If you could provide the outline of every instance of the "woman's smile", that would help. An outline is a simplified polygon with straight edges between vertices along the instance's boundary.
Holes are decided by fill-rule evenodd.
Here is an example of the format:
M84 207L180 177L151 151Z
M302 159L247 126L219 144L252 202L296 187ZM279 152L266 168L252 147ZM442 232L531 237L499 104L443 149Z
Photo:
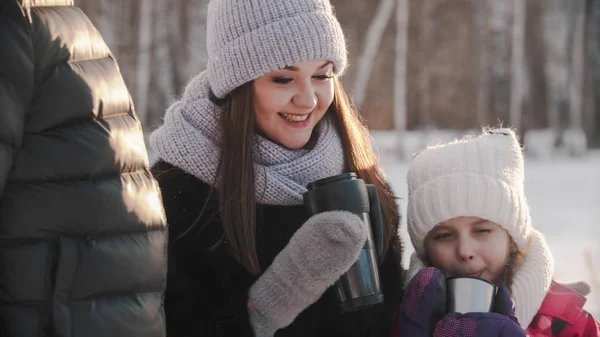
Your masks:
M290 122L295 126L299 126L303 127L309 124L307 123L301 123L308 121L312 113L312 111L306 114L293 114L281 112L278 113L285 121ZM304 124L306 125L301 125Z

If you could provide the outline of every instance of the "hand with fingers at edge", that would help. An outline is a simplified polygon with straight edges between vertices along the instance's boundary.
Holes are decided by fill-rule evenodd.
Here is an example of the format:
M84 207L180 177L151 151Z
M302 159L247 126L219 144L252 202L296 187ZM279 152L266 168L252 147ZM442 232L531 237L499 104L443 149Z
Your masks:
M456 336L473 337L479 336L494 337L512 337L527 336L525 332L520 326L514 314L514 306L509 290L503 285L499 285L495 298L492 312L456 313L446 313L446 279L442 272L436 268L428 267L420 270L410 282L405 291L398 317L397 328L398 337L416 337L420 336L427 337L431 336L438 337Z
M278 330L291 324L299 314L321 297L325 291L337 281L356 261L367 238L367 229L365 223L356 215L346 211L329 211L317 214L308 219L292 237L287 245L275 258L273 262L250 288L248 308L251 323L257 337L270 337Z

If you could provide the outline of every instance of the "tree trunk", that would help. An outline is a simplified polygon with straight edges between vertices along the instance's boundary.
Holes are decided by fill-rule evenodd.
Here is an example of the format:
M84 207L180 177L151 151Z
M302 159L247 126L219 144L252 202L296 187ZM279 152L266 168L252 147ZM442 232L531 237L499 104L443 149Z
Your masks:
M476 53L478 58L477 71L478 76L477 111L477 125L484 125L488 123L489 117L489 88L490 82L489 63L491 62L488 50L485 43L487 37L486 30L487 24L488 8L487 1L481 0L473 0L474 11L473 12L474 17L473 20L476 33Z
M587 31L588 39L587 37L588 44L587 48L588 52L588 67L589 71L586 72L590 77L589 81L590 85L590 106L591 104L590 120L595 122L586 123L587 126L590 127L591 139L594 145L600 147L600 0L590 0L589 9Z
M572 42L571 55L571 73L569 87L569 101L570 105L569 122L569 127L579 130L583 130L583 121L582 116L583 102L583 75L585 60L585 10L586 8L584 0L571 1L573 21L572 19L573 35L569 38Z
M189 37L189 26L190 22L187 19L186 6L188 1L174 1L167 0L167 5L169 9L168 13L163 14L166 18L165 23L166 34L167 38L166 42L168 46L168 54L170 59L169 64L170 73L172 83L169 87L173 87L173 93L176 94L179 87L184 82L188 75L186 67L189 60L186 44Z
M187 53L189 58L186 65L187 75L186 81L200 72L205 69L208 61L208 56L206 46L206 24L205 20L207 13L208 5L208 1L191 1L189 6L186 12L188 16L187 21L187 26L189 30L187 45Z
M490 0L489 4L491 9L489 22L491 30L490 32L493 43L491 47L492 48L493 62L490 69L492 73L490 86L489 89L492 100L489 108L494 118L507 123L509 119L510 95L510 81L511 45L510 41L512 13L511 2L507 1Z
M157 76L156 79L163 97L166 101L170 100L175 94L176 90L174 87L173 75L173 58L171 52L170 33L171 25L169 22L171 21L167 13L170 13L168 1L166 0L155 0L156 6L154 25L156 38L155 43L155 62L153 70Z
M527 6L525 1L521 0L513 0L513 19L512 42L511 82L510 107L510 124L517 128L517 133L522 133L523 126L522 123L522 112L524 99L527 95L528 89L528 82L526 65L525 60L525 34L526 12Z
M136 109L141 120L146 122L148 115L148 110L147 106L149 85L151 64L152 29L152 14L153 2L142 0L140 10L140 17L138 51L139 52L137 67L137 102Z
M547 0L530 0L526 1L525 53L528 88L528 94L525 101L525 107L522 112L521 123L523 128L522 135L529 130L548 128L549 85L546 74L546 61L548 57L546 49L546 44L544 40L544 26L543 22L546 10L549 3Z
M425 56L422 60L424 68L420 70L420 74L417 85L420 91L420 109L422 117L423 125L426 128L437 128L436 123L431 121L431 110L432 106L430 92L431 94L431 70L430 66L431 60L430 56L434 47L432 41L432 35L434 32L433 13L435 6L434 0L423 0L420 19L422 26L422 40L423 56Z
M409 16L409 4L408 0L397 0L396 11L396 40L395 63L394 108L394 129L403 132L406 130L406 95L407 65L407 59L408 51L407 47Z
M569 74L570 70L568 49L569 43L569 14L567 8L567 4L561 0L551 0L547 2L547 8L544 14L543 20L544 32L544 39L546 50L545 78L548 84L548 90L547 95L548 103L547 105L549 126L555 134L557 145L559 141L561 130L564 129L564 124L568 110Z
M97 20L97 27L99 31L100 31L105 42L110 48L112 53L118 55L115 44L115 30L114 32L116 18L114 11L115 6L113 5L114 0L105 0L98 3L99 8Z
M378 9L369 26L365 40L363 51L359 60L358 69L354 84L354 87L352 91L355 104L359 106L363 104L366 94L366 90L370 77L373 66L373 62L378 51L381 39L386 28L391 18L396 0L380 0Z
M484 107L489 115L493 116L493 120L487 120L488 123L506 122L509 120L510 96L511 87L510 86L511 41L510 36L512 23L511 22L512 10L510 1L486 0L486 12L483 18L487 24L482 47L485 48L486 67L479 71L490 72L486 76L489 82L485 85L487 103Z

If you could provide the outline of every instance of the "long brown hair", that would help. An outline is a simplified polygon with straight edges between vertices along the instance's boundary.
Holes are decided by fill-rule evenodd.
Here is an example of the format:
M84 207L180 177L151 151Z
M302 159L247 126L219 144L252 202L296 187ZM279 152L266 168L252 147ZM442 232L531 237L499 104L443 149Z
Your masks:
M251 81L234 90L225 99L216 99L213 95L212 100L220 107L221 155L216 184L219 198L219 211L224 231L224 239L230 254L252 274L259 275L261 271L257 256L255 231L256 221L255 176L252 162L254 135L256 131L252 84ZM334 76L334 100L326 113L334 116L335 124L344 148L346 171L354 172L367 183L375 185L379 196L384 224L384 253L387 251L399 218L396 200L384 179L383 173L372 149L368 129L350 100L338 79Z
M398 207L396 203L396 198L387 183L385 174L372 148L370 135L366 123L352 103L347 93L342 86L337 78L334 78L334 99L330 111L336 114L337 118L335 118L344 149L346 168L349 172L354 172L367 183L375 185L379 199L383 218L384 250L384 257L387 252L391 241L394 235L398 225L399 217Z

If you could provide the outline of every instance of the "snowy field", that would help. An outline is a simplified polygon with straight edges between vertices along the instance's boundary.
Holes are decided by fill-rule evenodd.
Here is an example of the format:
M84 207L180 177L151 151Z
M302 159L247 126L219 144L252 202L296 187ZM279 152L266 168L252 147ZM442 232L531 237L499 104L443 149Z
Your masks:
M566 282L580 280L585 280L594 287L584 308L594 314L596 318L600 317L600 150L594 150L585 157L577 159L567 158L543 159L526 159L526 193L529 200L534 226L538 228L546 237L555 259L555 279ZM403 217L405 213L407 190L405 179L407 170L407 162L391 159L386 155L382 155L381 160L397 196L403 198L400 201ZM413 251L406 229L406 223L404 218L401 233L405 243L405 265Z

